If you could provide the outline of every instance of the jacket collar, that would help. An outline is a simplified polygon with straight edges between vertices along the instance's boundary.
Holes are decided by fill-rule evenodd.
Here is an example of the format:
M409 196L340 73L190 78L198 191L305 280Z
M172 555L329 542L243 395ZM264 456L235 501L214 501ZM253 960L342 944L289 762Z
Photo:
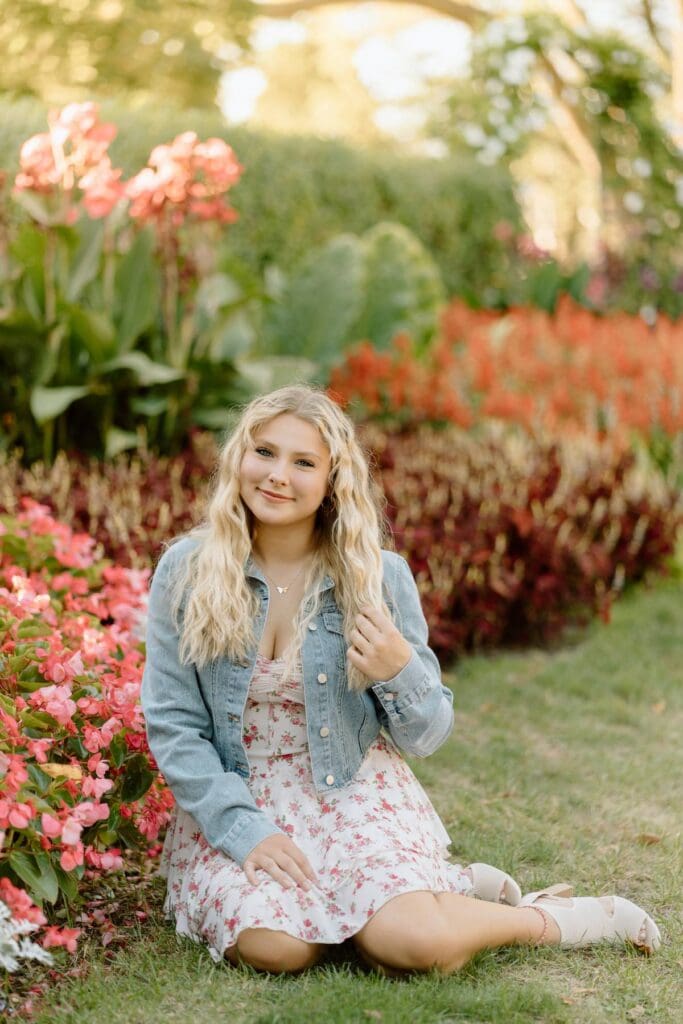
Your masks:
M245 574L248 578L252 578L258 580L268 587L268 582L260 568L250 556L245 563ZM329 590L335 586L332 577L326 574L323 578L322 587L322 591Z

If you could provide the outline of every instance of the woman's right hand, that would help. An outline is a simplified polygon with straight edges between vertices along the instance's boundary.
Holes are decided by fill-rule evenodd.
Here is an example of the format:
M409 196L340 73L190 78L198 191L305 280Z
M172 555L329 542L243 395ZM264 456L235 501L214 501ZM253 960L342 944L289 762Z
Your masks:
M243 864L243 869L250 883L258 886L257 870L263 870L286 889L290 889L295 884L308 891L312 883L319 884L315 874L308 860L296 844L285 833L274 833L263 840L249 853Z

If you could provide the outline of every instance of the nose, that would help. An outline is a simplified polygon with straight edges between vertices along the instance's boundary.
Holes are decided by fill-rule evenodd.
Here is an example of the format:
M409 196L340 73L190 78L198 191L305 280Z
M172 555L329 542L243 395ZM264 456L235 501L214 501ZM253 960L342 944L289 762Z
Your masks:
M285 465L280 460L271 466L268 478L271 482L282 486L287 483L287 474Z

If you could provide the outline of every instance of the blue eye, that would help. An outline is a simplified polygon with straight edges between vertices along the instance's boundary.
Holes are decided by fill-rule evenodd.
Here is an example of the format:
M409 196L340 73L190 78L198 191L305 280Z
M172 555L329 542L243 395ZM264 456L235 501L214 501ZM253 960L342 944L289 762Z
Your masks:
M263 447L257 447L255 450L256 453L262 455L271 455L272 453L269 448Z
M298 462L303 465L309 468L315 468L313 463L308 460L304 459L299 459Z

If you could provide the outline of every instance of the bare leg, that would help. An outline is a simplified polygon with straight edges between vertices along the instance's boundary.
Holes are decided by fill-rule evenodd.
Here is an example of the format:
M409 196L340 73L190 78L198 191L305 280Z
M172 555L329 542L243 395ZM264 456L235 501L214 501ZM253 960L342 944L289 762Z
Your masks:
M410 970L426 971L434 967L448 974L462 967L480 950L507 945L539 943L557 944L560 940L559 928L550 917L533 908L517 908L484 902L451 893L416 892L395 897L382 907L354 938L354 942L361 954L374 965L401 971Z
M239 934L236 945L225 951L225 958L233 964L246 963L260 970L272 973L294 973L312 966L320 960L325 948L322 944L308 943L284 932L261 928L249 928Z

